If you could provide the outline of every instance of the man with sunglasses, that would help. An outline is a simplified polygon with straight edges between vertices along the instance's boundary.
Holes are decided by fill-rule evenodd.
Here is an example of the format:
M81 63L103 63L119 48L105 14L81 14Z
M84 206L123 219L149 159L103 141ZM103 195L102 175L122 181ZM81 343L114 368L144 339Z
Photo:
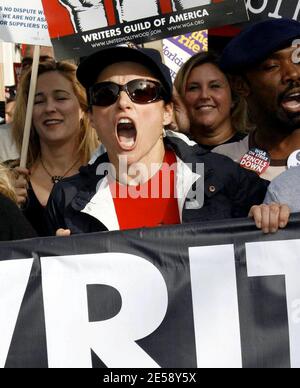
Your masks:
M88 166L80 169L80 174L60 182L55 186L48 203L48 212L50 228L54 234L63 235L101 231L161 226L192 222L216 220L235 217L246 217L249 213L254 216L258 226L266 232L274 232L280 227L284 227L288 223L289 209L284 206L274 205L255 206L263 202L268 184L255 174L242 169L228 158L210 153L202 149L183 135L169 131L165 132L164 127L170 124L173 116L172 95L172 82L168 68L163 64L159 52L152 49L141 49L125 47L113 47L95 53L83 61L78 68L77 77L87 91L89 100L91 121L104 146Z

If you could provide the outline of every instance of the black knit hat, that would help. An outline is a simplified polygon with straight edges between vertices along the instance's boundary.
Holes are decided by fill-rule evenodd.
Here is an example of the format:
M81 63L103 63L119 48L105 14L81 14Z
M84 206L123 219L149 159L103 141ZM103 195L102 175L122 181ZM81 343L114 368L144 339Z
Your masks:
M288 19L267 19L269 20L257 23L245 29L226 46L222 55L220 65L222 70L227 73L235 74L239 74L244 71L250 69L266 60L271 54L275 52L290 46L293 41L300 36L300 23L296 21Z

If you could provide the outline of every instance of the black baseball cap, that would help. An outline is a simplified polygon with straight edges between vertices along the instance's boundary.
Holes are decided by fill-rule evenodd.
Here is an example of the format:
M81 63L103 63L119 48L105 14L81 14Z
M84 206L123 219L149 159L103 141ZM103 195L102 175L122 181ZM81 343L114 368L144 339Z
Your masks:
M225 73L240 74L244 71L247 71L263 62L272 54L291 45L291 44L296 38L300 37L300 23L294 20L288 19L268 19L268 20L256 23L245 29L226 46L221 57L220 66Z
M141 64L150 70L153 74L162 84L165 90L167 101L171 101L173 86L169 68L163 63L159 51L149 48L140 48L120 46L113 46L115 47L108 48L98 51L87 57L79 64L77 71L77 77L80 83L85 87L87 91L94 85L98 76L107 66L120 62L133 62Z

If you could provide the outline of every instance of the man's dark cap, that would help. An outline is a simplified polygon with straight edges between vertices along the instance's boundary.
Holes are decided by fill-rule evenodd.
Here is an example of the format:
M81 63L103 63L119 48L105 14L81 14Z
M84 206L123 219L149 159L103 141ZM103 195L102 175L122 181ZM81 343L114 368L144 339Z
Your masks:
M119 46L104 49L96 52L83 60L78 67L77 72L77 77L79 81L86 89L88 91L90 87L94 85L99 75L107 66L120 62L134 62L145 66L163 85L166 93L166 100L170 102L172 95L172 81L169 69L167 66L163 64L161 56L158 50L147 48L138 48Z
M286 19L268 19L268 20L254 24L244 30L229 43L225 48L221 57L220 66L225 73L236 74L240 74L245 71L249 70L265 61L271 54L290 46L295 39L300 37L300 23L294 20Z

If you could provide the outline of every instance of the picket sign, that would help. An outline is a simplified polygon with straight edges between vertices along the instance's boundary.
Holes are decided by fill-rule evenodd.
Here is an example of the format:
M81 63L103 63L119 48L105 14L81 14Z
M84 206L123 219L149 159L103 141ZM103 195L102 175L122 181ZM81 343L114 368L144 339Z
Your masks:
M5 89L4 74L4 70L3 55L3 51L1 41L0 44L0 101L5 101Z
M40 46L35 46L34 49L33 60L30 85L28 101L26 115L25 125L24 129L22 146L20 162L20 168L26 168L28 151L30 135L32 120L33 107L36 88L37 82L38 71L40 52Z

